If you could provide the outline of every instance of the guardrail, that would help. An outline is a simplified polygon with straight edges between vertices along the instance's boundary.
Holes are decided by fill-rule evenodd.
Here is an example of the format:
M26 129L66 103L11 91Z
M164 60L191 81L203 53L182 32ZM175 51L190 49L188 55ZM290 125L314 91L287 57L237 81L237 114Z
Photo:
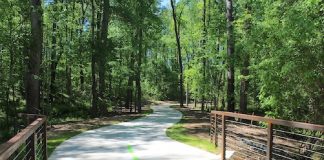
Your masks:
M231 159L258 159L256 160L264 159L268 160L275 159L286 160L284 159L293 160L309 160L316 159L320 160L324 159L324 125L320 125L276 119L250 115L228 112L216 111L212 111L210 115L211 125L210 131L211 141L221 149L221 154L222 160L225 160L227 150L235 151Z
M26 117L27 123L30 123L27 127L21 130L21 131L8 141L0 146L0 160L47 160L47 152L46 125L46 117L44 116L28 114L21 114L20 116Z

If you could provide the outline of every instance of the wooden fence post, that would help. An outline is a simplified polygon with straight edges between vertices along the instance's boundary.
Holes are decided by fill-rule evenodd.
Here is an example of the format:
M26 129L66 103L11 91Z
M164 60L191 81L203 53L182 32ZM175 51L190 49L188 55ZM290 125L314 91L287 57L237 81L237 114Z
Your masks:
M225 120L226 122L225 116L223 113L222 118L222 146L221 155L221 159L224 160L226 159L226 136L225 131L226 127Z
M43 137L42 141L43 145L43 159L46 160L48 159L47 150L47 127L46 129L47 125L47 123L45 120L43 130Z
M214 126L215 130L214 131L214 142L215 146L218 146L218 141L217 128L217 114L215 114L215 122Z
M268 122L267 133L267 158L265 159L270 160L272 159L272 155L273 141L273 124L270 122Z

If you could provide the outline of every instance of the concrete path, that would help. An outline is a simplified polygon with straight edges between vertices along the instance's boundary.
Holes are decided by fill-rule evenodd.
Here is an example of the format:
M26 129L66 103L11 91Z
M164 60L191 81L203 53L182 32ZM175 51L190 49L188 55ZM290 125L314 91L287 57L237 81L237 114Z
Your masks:
M166 105L153 106L152 108L154 112L147 116L130 122L126 122L89 131L83 133L68 140L59 146L53 153L49 159L52 160L216 160L220 159L220 156L175 141L166 136L166 129L170 127L181 119L182 114L174 109L170 108Z

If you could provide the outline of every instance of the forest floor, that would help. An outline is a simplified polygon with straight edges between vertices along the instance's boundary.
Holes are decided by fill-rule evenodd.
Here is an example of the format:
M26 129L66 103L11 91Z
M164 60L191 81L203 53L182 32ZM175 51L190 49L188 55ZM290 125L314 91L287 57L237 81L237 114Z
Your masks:
M53 151L54 151L56 147L68 139L86 131L98 128L105 126L113 125L118 123L125 122L137 119L145 116L153 112L153 111L150 107L150 105L145 105L147 106L143 107L143 111L141 114L137 113L123 113L110 117L106 117L90 119L73 121L66 121L59 124L57 124L49 126L48 133L48 152L50 156Z

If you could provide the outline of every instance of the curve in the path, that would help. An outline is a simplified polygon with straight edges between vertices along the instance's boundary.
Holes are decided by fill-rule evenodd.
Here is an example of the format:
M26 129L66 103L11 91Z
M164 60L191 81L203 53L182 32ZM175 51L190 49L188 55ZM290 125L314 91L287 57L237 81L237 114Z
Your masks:
M145 117L133 121L120 123L120 124L109 126L85 132L66 141L62 145L58 146L49 159L52 160L216 160L220 159L220 156L178 142L171 139L166 135L166 130L181 119L182 115L180 112L165 105L151 107L154 111L153 113Z

